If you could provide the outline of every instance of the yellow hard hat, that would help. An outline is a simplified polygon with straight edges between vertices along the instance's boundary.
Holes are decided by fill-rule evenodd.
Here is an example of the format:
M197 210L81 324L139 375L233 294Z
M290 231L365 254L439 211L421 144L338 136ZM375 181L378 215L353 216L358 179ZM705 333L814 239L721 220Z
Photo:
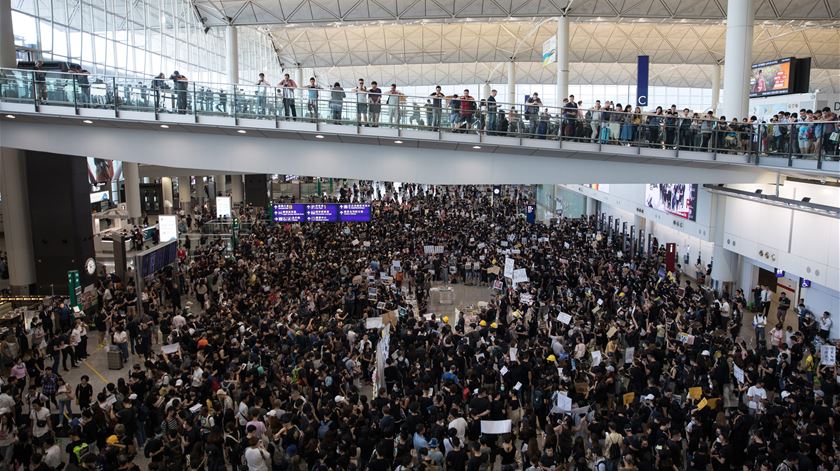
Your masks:
M117 444L119 440L117 436L115 435L111 435L106 439L106 443L109 445L112 445Z
M448 323L449 321L449 320L448 316L443 316L442 320L444 323Z
M547 357L547 361L552 362L556 361L556 359L555 355L551 354Z
M481 320L479 323L479 326L484 327L487 325L485 320Z
M491 322L491 327L492 329L496 329L497 327L497 323L493 322L492 324Z

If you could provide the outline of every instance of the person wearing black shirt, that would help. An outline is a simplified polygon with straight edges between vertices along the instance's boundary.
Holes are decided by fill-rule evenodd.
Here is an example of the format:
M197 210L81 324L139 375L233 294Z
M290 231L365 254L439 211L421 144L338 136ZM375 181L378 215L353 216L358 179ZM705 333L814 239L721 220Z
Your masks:
M442 101L445 96L441 91L441 87L436 85L434 93L430 94L432 98L432 118L429 124L431 126L436 130L438 130L440 126L442 107Z
M466 471L467 453L462 448L460 441L457 436L451 438L452 449L445 457L447 471Z
M497 113L498 109L496 101L497 90L493 89L490 93L490 96L486 98L487 114L487 119L486 130L489 135L495 135L495 131L497 131Z

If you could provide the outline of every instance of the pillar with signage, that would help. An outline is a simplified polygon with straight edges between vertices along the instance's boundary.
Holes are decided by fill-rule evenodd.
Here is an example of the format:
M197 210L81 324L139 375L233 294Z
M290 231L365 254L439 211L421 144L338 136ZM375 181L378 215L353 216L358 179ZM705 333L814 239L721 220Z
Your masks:
M536 205L531 204L527 204L529 205L526 205L526 219L528 223L533 224L535 223L536 219Z
M676 265L676 243L667 243L665 247L666 250L665 255L665 261L666 269L669 273L675 271Z
M641 55L637 57L637 89L636 106L643 108L648 105L649 62L649 56L645 55Z
M81 302L82 289L81 284L80 275L78 270L72 270L68 272L68 291L70 299L70 307L80 306Z

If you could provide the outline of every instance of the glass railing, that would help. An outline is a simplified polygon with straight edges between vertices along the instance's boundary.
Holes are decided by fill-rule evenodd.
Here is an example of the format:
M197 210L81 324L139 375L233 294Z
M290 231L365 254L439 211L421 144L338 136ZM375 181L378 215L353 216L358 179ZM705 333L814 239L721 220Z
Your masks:
M615 146L740 155L757 164L762 157L787 159L789 165L800 159L823 161L840 160L840 123L809 117L800 122L761 122L726 120L680 111L675 113L627 112L608 109L587 109L549 107L536 103L509 103L457 96L407 96L387 88L375 93L337 88L288 88L251 85L212 84L164 79L141 79L0 68L0 101L57 106L157 113L162 121L169 114L208 116L277 121L315 122L326 124L496 136L538 140L557 140Z

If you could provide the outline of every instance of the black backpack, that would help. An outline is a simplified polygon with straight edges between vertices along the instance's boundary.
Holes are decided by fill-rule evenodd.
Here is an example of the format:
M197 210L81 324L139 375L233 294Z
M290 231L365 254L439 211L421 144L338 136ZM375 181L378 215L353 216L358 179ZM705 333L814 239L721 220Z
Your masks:
M615 460L620 458L621 454L620 445L616 442L611 445L608 450L608 458L612 460Z

